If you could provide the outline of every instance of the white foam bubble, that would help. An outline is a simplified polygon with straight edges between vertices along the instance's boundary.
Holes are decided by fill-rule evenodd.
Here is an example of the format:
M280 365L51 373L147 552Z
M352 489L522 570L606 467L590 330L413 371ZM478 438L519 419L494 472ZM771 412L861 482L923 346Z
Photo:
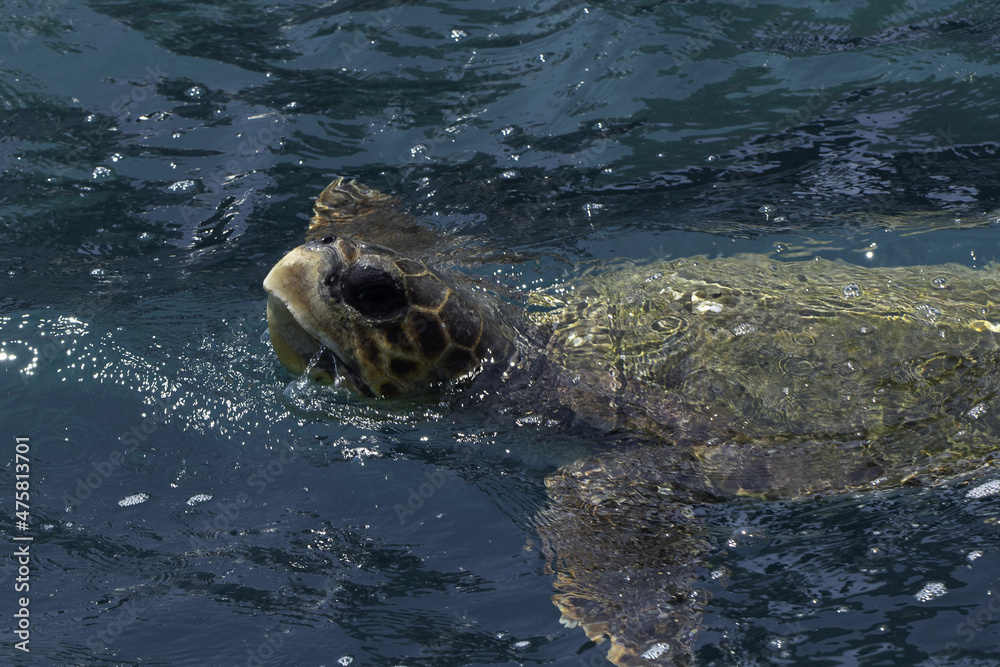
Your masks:
M143 503L149 498L148 494L142 493L138 493L124 498L118 501L119 506L126 507Z
M667 653L670 649L670 645L666 643L656 643L642 653L640 657L646 660L654 660Z
M944 583L940 582L929 582L919 591L915 595L915 597L918 601L925 602L938 598L944 595L948 592Z
M208 494L197 494L190 497L186 502L187 504L191 506L204 502L211 500L213 496Z
M1000 480L992 480L971 489L966 493L966 498L978 499L1000 494Z

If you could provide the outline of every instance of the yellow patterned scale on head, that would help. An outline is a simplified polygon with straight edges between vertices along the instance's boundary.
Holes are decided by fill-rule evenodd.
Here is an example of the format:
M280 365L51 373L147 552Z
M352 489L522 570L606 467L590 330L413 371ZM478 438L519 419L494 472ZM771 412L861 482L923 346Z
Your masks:
M424 263L381 246L329 233L340 220L356 224L362 219L372 226L406 218L392 207L393 199L357 184L337 181L319 198L310 231L310 240L290 252L271 269L263 284L268 293L268 323L272 344L280 361L293 373L302 374L312 362L311 373L319 382L330 382L338 375L349 388L363 395L392 397L422 393L478 370L485 363L508 357L512 343L487 306L452 287Z

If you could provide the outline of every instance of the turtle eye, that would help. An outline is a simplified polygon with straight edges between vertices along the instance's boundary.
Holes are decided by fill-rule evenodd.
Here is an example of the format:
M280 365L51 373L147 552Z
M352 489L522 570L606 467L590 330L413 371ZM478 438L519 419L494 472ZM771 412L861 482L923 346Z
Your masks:
M361 266L353 269L345 277L342 291L344 302L366 317L385 318L399 313L406 309L409 305L403 285L396 277L377 267L369 266Z

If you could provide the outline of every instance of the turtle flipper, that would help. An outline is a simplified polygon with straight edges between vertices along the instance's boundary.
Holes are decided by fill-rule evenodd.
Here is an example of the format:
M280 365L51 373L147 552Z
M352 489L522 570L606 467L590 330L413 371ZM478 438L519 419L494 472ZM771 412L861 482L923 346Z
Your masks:
M536 523L550 567L557 576L553 601L563 614L562 622L571 627L579 625L593 641L609 640L608 660L621 667L686 664L692 660L693 644L708 593L690 588L699 562L709 547L701 535L693 504L699 500L672 479L679 468L666 462L674 457L665 445L605 452L564 466L546 480L551 504L537 516Z

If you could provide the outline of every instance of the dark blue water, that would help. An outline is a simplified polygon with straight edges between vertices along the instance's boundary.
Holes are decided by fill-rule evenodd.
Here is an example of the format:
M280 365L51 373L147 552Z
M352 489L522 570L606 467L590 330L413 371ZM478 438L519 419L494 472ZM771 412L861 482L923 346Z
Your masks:
M302 240L311 200L337 174L396 194L408 208L473 248L517 251L539 260L496 268L506 284L548 284L578 259L627 256L639 259L758 251L794 261L819 256L881 266L958 262L980 268L997 260L1000 22L989 2L542 2L520 5L486 2L52 2L5 2L0 16L0 398L3 408L0 592L0 663L34 665L601 665L605 651L559 623L532 518L545 501L544 475L595 446L547 429L426 404L371 402L294 383L278 366L267 344L262 279L275 260ZM1000 509L995 498L969 499L962 481L939 486L784 503L731 503L710 509L712 551L698 575L713 597L697 645L701 665L991 665L1000 655ZM16 536L30 536L30 654L15 649L18 605ZM30 517L22 529L15 514L15 441L30 439Z

